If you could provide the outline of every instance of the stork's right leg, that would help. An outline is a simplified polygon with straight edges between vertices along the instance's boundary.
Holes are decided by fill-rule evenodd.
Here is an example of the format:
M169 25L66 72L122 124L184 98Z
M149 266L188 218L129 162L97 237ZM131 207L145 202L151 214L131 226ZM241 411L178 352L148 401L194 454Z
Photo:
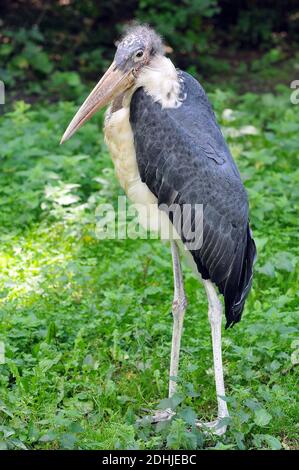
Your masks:
M179 363L180 348L183 325L184 316L187 304L184 288L183 278L178 247L175 241L171 241L171 246L173 266L174 286L174 295L172 307L173 323L172 345L171 350L171 357L169 377L169 399L175 394L177 384L176 380L178 375ZM152 422L157 422L170 419L174 413L169 409L161 411L157 411L153 417Z
M200 427L203 425L210 429L214 433L220 435L224 434L226 431L226 425L221 423L222 418L227 418L229 415L226 402L221 398L225 396L225 390L223 372L222 356L221 333L222 311L222 306L212 282L208 280L203 280L208 299L208 309L209 320L211 327L213 355L216 391L218 406L218 416L215 421L208 423L201 423L199 420L198 424Z

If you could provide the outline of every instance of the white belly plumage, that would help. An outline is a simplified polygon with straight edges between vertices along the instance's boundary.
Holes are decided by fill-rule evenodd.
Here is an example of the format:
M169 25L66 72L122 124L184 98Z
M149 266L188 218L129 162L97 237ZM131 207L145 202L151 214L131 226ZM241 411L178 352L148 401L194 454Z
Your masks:
M152 232L158 232L162 239L175 238L174 229L166 213L159 210L157 203L157 198L141 180L137 164L135 151L133 134L129 119L129 107L124 107L112 113L110 107L107 111L104 130L106 143L110 151L115 168L116 174L121 186L124 190L135 208L138 214L139 221L143 228Z

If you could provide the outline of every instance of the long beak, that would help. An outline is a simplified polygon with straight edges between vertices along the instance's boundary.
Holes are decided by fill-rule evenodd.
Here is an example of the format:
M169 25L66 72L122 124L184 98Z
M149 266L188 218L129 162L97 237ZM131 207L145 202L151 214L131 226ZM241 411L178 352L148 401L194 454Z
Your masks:
M123 72L116 67L115 62L113 62L109 68L82 105L68 126L61 140L61 144L67 140L89 119L95 114L95 112L106 105L118 95L133 85L134 79L133 71Z

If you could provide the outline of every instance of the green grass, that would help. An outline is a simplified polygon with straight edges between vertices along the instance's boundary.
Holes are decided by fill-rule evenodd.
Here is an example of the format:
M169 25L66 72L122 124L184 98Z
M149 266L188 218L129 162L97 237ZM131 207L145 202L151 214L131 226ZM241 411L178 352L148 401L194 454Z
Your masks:
M189 271L185 269L186 289L189 302L185 323L180 369L179 392L175 398L177 417L168 425L153 427L145 423L136 424L137 418L154 409L167 394L171 328L172 274L169 247L157 240L98 240L95 234L95 212L99 202L115 203L120 192L100 129L103 117L96 118L63 147L58 147L59 138L76 109L72 103L28 106L21 102L17 103L13 111L0 117L0 209L1 213L0 252L0 338L5 344L6 363L0 366L0 448L66 449L161 449L219 448L223 449L298 448L298 406L296 365L298 361L298 252L297 241L298 165L297 161L299 121L298 106L290 104L288 88L279 87L275 95L236 94L217 90L210 95L216 112L242 174L250 197L251 222L259 253L252 292L247 302L242 322L224 333L223 344L225 375L231 420L227 434L221 438L204 435L193 427L195 413L206 420L216 417L216 403L206 298L202 287Z

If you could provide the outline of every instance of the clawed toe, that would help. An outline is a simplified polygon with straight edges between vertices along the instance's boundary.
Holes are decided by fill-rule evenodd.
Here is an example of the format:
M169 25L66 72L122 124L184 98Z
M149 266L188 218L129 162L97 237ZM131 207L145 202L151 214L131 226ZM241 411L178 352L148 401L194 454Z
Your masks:
M157 424L157 423L169 421L175 414L174 410L173 412L170 408L168 409L155 411L154 414L148 415L143 418L137 421L141 422L146 422L152 424Z
M217 418L216 420L209 422L203 422L199 420L196 420L196 426L200 428L204 431L206 428L206 431L219 436L225 434L227 428L227 424L222 424L222 418Z
M157 423L165 421L169 421L175 414L175 412L170 409L165 409L167 410L159 410L154 413L155 414L149 417L149 418L152 424Z
M198 428L199 428L204 432L211 433L219 436L224 435L227 429L227 425L222 422L223 418L217 418L216 420L209 422L203 422L197 419L195 423ZM145 421L151 424L156 424L162 422L170 421L176 413L169 408L168 409L155 411L153 415L148 415L140 421Z

